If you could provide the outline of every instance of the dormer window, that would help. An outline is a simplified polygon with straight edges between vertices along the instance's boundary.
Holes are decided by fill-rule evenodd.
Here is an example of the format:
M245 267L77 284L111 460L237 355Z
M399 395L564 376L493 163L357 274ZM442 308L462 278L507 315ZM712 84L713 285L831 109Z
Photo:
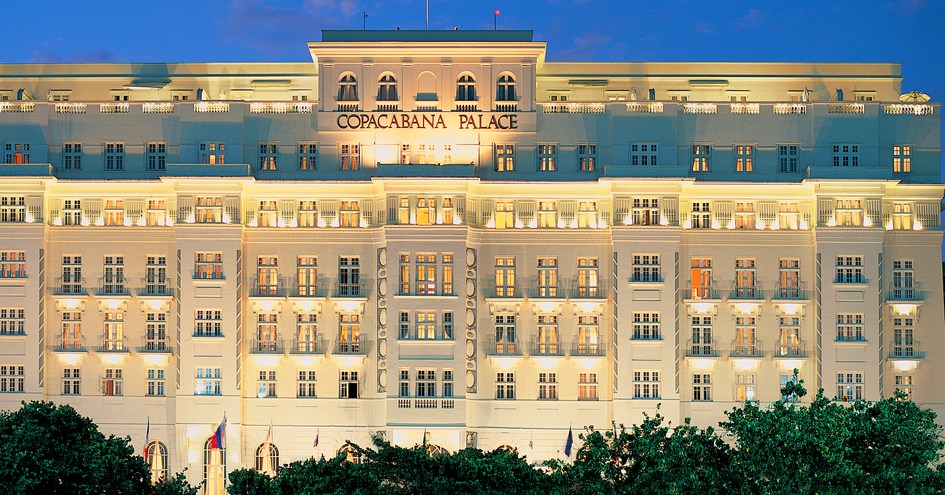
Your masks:
M516 101L515 81L513 76L509 74L505 74L500 76L497 82L496 93L496 101Z
M457 82L456 101L477 101L476 90L476 81L472 75L467 74L460 76Z
M397 83L393 75L389 74L385 74L378 80L378 86L377 101L399 101L397 90ZM356 89L355 94L356 96Z
M346 74L339 80L338 101L358 101L358 92L357 81L353 74Z

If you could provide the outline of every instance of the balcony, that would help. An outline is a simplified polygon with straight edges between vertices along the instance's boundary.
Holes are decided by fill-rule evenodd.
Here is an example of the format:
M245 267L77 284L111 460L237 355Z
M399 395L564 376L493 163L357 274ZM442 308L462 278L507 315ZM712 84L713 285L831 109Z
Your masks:
M334 109L338 112L355 112L360 111L360 101L337 101Z
M136 290L137 296L146 298L150 297L163 298L173 297L174 294L173 283L170 279L157 277L146 277L141 279L141 287Z
M494 107L495 105L495 112L519 112L517 102L511 101L496 101Z
M286 297L286 285L282 279L275 283L260 282L258 279L254 279L249 286L249 297L264 298L282 298Z
M89 352L86 347L84 338L80 337L79 338L69 339L62 339L51 347L52 352L61 353Z
M632 284L660 283L664 283L665 281L661 274L649 272L642 272L640 273L636 273L631 276L628 282Z
M525 344L521 342L502 340L490 339L483 342L486 356L522 356L522 352Z
M249 353L252 354L265 355L280 354L284 354L284 347L280 341L276 339L262 339L264 340L254 339L250 341Z
M455 287L451 284L445 285L439 288L435 281L417 281L412 284L403 284L398 287L397 296L414 296L423 297L438 296L447 297L456 296Z
M605 342L601 341L596 342L578 341L574 341L571 346L570 353L570 357L603 357L607 355L607 346Z
M568 295L570 299L587 300L607 299L607 284L602 280L597 280L596 283L581 282L574 278L571 282Z
M550 342L544 341L534 340L530 342L529 351L529 355L533 357L565 357L565 345L559 341Z
M312 113L312 102L254 102L250 104L250 113L253 114L308 114Z
M810 299L810 294L804 283L798 286L780 286L775 289L772 295L772 299L776 301L802 301Z
M345 282L336 281L332 291L332 298L366 299L368 296L371 283L368 279L362 278L353 278L358 281Z
M357 339L359 340L350 341L336 340L332 354L337 355L366 356L368 352L368 342L364 339Z
M173 349L170 340L166 338L158 338L146 338L142 340L143 345L142 345L137 348L137 352L142 353L165 354L173 354Z
M523 291L517 283L497 285L493 279L484 283L482 287L483 297L487 299L523 299L524 295Z
M116 353L114 352L125 353L130 351L129 346L124 338L105 337L101 337L97 349L96 347L96 352L103 353Z
M329 291L329 279L325 278L320 278L313 284L300 284L296 281L292 286L289 297L304 298L323 298L328 297Z
M399 102L379 101L376 105L376 110L379 112L397 112L401 111L401 107Z
M601 103L559 103L554 102L550 103L541 103L540 106L544 114L601 114L605 113L605 104Z
M455 405L455 399L451 397L441 397L437 398L429 397L401 397L397 399L398 409L408 409L412 408L419 409L435 409L439 408L444 409L454 409Z
M892 360L917 360L924 359L925 353L920 350L920 342L910 338L898 338L893 340L890 344L889 359Z
M751 340L741 341L735 340L733 343L732 348L729 354L731 358L762 358L763 356L761 341L757 340Z
M689 285L686 290L686 295L685 299L694 300L698 300L721 301L723 296L723 291L712 285L695 286Z
M539 285L532 287L528 287L525 291L529 299L566 299L567 296L567 292L560 282L552 285Z
M924 301L926 295L924 290L920 290L918 284L909 287L897 286L891 286L886 294L886 300L890 302L911 302Z
M88 292L85 288L85 279L83 278L78 279L74 278L69 278L65 279L61 278L57 278L53 290L53 294L57 296L87 296Z
M131 293L130 287L128 287L126 280L120 277L108 277L104 278L100 278L99 283L95 291L95 295L99 297L130 297Z
M479 111L477 102L456 102L454 106L454 111L461 112L477 112Z
M709 341L699 340L687 340L686 347L686 357L703 358L717 358L721 356L716 340Z
M291 341L289 350L290 354L297 355L324 355L327 350L327 341L323 339L301 340L295 339Z
M734 285L729 293L728 299L731 300L758 301L764 300L765 296L764 292L759 284L751 285L738 285Z
M780 342L775 346L774 358L789 359L802 359L807 357L806 346L803 341L789 342L791 341L783 341L785 342Z

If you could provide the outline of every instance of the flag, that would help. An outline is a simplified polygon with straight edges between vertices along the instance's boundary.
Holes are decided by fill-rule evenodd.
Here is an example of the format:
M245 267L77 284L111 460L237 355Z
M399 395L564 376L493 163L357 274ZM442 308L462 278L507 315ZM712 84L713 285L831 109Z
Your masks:
M217 428L210 442L210 449L216 449L220 450L225 449L226 423L226 418L225 415L223 419Z
M570 459L573 443L573 435L571 427L569 425L569 430L565 446L565 453Z
M317 448L319 443L320 428L318 428L316 434L316 436L314 440L314 447Z
M149 436L150 426L149 415L147 421L146 436L144 444L144 449L143 451L145 460L148 461L148 456Z
M271 476L275 475L274 467L272 464L272 451L271 447L272 427L271 423L265 439L261 453L262 459L262 472Z
M427 443L427 431L425 427L423 434L422 445L424 447L426 447Z

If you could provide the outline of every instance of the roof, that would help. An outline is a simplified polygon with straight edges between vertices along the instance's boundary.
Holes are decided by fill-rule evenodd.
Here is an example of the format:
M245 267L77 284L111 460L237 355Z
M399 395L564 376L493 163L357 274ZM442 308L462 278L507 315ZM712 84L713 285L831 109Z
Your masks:
M528 30L373 30L322 30L322 42L533 42L533 31Z

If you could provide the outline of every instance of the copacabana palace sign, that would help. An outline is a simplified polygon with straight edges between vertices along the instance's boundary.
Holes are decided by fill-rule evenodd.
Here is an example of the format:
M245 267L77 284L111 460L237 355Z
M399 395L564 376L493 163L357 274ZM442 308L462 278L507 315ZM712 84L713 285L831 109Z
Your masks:
M335 120L338 129L447 129L470 130L519 130L519 114L454 113L385 113L362 112L358 113L340 113Z

